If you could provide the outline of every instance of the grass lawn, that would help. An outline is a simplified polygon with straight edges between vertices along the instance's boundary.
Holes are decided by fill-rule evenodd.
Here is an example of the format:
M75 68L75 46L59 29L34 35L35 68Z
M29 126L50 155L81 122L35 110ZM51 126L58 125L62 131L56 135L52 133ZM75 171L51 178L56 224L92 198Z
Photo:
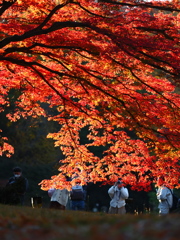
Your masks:
M73 211L66 211L52 210L45 208L40 209L27 207L19 207L4 205L0 205L0 240L62 240L66 239L71 240L82 239L87 240L91 239L104 240L127 240L131 239L136 240L180 240L180 214L174 214L163 217L159 217L157 214L153 215L133 215L127 214L123 216L111 215L104 213L81 212Z

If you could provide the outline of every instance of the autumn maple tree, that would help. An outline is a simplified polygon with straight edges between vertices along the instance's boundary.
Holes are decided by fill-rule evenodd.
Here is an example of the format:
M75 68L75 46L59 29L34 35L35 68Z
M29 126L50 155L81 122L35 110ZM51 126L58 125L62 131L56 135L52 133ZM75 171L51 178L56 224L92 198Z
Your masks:
M60 160L59 174L51 179L43 180L41 184L42 189L46 190L53 184L59 187L67 186L66 177L78 176L83 183L100 181L107 182L115 181L118 177L122 177L126 183L131 185L133 189L144 189L149 190L152 182L156 182L157 176L163 175L171 186L179 188L180 167L179 163L180 147L180 99L179 95L180 75L180 3L176 1L161 1L109 0L105 1L85 0L71 0L67 1L49 0L2 0L0 6L0 112L9 104L8 93L11 89L17 89L21 92L16 104L16 111L6 117L12 121L16 121L20 118L29 116L36 117L43 115L49 119L59 123L59 132L49 133L48 137L55 139L55 146L61 148L65 158ZM3 134L0 154L6 153L12 154L13 150L9 145ZM106 146L101 158L96 156L90 150L91 146ZM83 128L88 129L87 144L81 144L80 133ZM41 107L45 101L51 108L56 109L56 115L50 115Z

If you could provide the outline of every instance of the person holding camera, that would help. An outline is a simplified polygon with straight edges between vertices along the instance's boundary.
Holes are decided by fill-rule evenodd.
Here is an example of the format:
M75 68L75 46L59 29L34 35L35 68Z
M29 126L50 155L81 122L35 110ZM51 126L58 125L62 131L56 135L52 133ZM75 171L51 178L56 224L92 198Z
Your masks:
M126 206L125 198L126 200L129 196L129 193L127 188L124 187L124 183L119 179L108 191L108 193L111 199L110 204L109 210L109 214L125 214L126 212L125 204Z
M5 196L4 197L4 202L5 204L16 205L24 205L24 202L25 194L28 189L29 184L27 178L25 178L22 174L22 169L19 167L14 167L13 170L13 175L8 181L5 188L4 189Z
M173 200L172 193L168 186L167 185L165 181L165 180L164 176L160 176L157 181L158 190L157 191L157 198L159 202L158 209L159 207L159 215L162 216L168 214L170 211L171 206L172 208Z

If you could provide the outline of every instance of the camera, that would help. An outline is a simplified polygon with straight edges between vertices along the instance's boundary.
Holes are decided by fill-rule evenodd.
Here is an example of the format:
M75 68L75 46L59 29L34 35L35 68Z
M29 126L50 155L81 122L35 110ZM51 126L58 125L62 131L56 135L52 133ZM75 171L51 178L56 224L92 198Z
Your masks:
M118 179L118 181L114 184L116 185L123 184L122 180Z
M116 183L117 184L123 184L121 177L120 179L119 177Z

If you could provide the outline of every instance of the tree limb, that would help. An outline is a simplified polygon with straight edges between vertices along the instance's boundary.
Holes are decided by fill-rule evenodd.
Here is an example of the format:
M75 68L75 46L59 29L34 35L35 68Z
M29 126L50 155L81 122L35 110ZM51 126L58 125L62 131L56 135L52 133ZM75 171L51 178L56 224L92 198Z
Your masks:
M18 0L15 0L9 1L3 0L2 4L0 4L0 16L9 8Z

